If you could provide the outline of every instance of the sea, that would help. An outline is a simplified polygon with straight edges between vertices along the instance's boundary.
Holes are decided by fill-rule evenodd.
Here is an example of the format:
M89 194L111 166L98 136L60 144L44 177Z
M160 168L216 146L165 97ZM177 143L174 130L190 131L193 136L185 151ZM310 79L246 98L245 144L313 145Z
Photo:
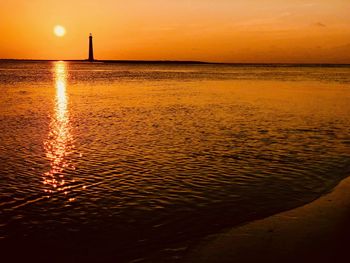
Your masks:
M350 65L260 65L161 63L96 63L59 61L0 61L0 251L4 262L23 262L34 259L38 262L180 262L192 246L207 236L240 225L309 203L329 191L350 173Z

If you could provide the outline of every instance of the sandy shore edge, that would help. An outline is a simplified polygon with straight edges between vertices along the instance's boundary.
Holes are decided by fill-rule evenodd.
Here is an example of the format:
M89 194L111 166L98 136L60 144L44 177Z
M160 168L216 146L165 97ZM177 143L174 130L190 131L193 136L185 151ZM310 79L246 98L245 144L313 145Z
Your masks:
M310 203L298 208L284 212L234 228L225 233L213 235L205 239L187 253L184 262L193 262L220 263L233 262L237 263L254 262L322 262L326 263L343 262L350 262L350 253L347 252L350 242L350 176L343 180L329 193Z

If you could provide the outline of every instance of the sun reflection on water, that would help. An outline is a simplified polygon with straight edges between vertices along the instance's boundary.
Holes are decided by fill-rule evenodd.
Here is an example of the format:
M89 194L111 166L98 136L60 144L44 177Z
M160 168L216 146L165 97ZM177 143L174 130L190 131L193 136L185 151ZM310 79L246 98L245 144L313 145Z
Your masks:
M71 129L70 125L68 105L68 98L66 90L67 82L67 67L66 63L61 61L54 64L54 73L55 87L56 91L54 113L51 119L48 137L44 144L46 155L50 162L50 170L43 175L43 182L45 186L45 192L49 193L65 190L65 177L64 173L65 169L74 169L73 164L69 161L69 156L72 152L74 147L73 140L70 130Z

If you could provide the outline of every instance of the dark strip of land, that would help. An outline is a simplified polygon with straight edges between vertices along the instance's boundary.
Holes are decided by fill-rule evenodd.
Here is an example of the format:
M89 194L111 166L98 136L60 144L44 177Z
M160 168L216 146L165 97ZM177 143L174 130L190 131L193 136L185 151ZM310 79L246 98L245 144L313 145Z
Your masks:
M350 64L343 64L321 63L235 63L213 62L198 61L166 60L96 60L92 61L86 60L62 60L69 62L94 63L109 63L132 64L205 64L222 65L235 66L239 67L243 66L250 67L248 66L255 67L350 67ZM59 60L51 60L29 59L0 59L0 62L13 62L17 61L22 62L50 62L61 61Z

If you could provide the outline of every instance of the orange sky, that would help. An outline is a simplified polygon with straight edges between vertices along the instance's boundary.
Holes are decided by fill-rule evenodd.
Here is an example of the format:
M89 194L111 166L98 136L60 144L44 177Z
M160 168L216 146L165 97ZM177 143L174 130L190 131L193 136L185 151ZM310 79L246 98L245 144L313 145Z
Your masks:
M94 36L95 59L192 60L232 62L307 62L350 63L350 0L344 0L137 0L29 0L0 1L0 58L71 59L87 59L88 35L91 31ZM58 24L64 25L68 33L60 39L53 34L53 27Z

